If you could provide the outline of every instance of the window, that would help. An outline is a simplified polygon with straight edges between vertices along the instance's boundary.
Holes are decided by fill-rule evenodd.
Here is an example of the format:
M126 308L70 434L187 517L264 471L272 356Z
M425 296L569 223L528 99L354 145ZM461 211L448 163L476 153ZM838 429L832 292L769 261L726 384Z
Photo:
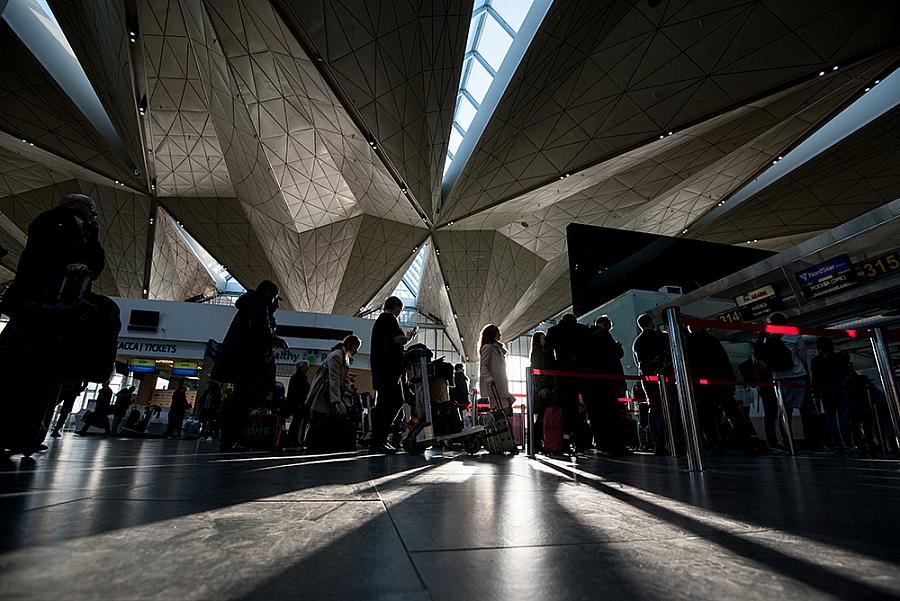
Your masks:
M468 135L475 116L482 110L490 112L496 105L496 100L488 107L483 104L489 91L495 85L506 87L509 77L501 81L497 79L498 72L509 56L513 44L532 12L541 14L533 19L542 19L551 0L539 1L544 10L531 10L537 0L476 0L471 21L454 117L444 169L445 175L458 154L459 148ZM511 59L517 62L524 53L524 47ZM480 136L481 128L473 137Z

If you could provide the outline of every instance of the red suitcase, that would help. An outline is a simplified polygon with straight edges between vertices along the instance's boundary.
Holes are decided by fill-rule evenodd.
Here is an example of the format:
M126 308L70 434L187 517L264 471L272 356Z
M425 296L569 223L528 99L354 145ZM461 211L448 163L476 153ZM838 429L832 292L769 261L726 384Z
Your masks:
M565 446L565 440L564 436L565 432L564 413L562 408L552 406L545 409L543 417L543 447L545 452L549 454L559 454L563 453Z

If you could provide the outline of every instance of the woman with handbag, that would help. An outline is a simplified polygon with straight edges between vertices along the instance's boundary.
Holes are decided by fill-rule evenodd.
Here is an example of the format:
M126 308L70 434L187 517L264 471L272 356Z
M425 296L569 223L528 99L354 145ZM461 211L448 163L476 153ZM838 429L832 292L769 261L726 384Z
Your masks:
M323 451L352 450L355 446L355 424L350 423L346 416L347 409L342 399L344 384L348 379L350 367L350 358L357 353L361 345L361 338L350 334L334 347L314 376L306 403L310 420L303 436L304 447L309 450ZM351 439L353 448L349 448Z

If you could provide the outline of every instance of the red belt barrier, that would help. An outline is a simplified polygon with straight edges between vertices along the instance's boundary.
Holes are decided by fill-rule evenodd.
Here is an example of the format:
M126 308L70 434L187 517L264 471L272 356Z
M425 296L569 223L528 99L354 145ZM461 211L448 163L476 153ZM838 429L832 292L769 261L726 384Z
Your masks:
M705 328L755 332L760 333L804 335L836 337L867 338L871 337L871 333L867 330L847 329L834 329L803 327L766 324L734 323L684 316L681 323L686 326L695 326Z
M591 372L571 372L558 370L532 369L533 375L546 376L573 377L584 379L623 380L636 380L654 382L658 382L658 377L650 375L643 376L637 375L599 374ZM759 387L775 387L774 381L712 380L700 378L693 380L695 384L706 385L740 386ZM779 381L783 387L794 388L808 388L807 384L791 381L791 379L784 379Z

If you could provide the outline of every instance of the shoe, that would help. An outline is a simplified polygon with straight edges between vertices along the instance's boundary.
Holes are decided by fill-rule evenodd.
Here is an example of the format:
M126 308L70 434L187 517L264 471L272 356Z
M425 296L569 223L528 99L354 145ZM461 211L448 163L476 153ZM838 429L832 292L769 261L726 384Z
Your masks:
M369 446L369 452L375 454L383 454L388 455L397 453L399 450L388 443L386 442L379 445L378 444Z
M60 431L54 430L50 433L50 437L57 438L61 437Z

